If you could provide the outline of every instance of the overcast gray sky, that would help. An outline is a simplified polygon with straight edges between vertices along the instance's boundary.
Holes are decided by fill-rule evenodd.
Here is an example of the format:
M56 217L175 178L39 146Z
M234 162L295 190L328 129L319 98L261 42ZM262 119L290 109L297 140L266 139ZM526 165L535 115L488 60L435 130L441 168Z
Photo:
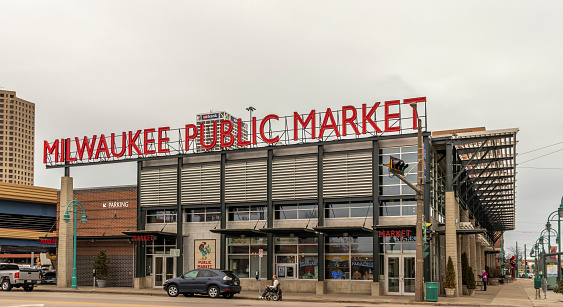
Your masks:
M173 1L0 1L0 87L16 91L18 96L36 103L36 185L59 188L62 169L46 170L41 161L43 140L166 126L177 128L195 121L195 114L220 109L247 118L245 108L252 105L258 117L270 114L291 115L293 111L303 112L387 100L426 96L430 131L481 126L489 129L520 128L518 152L522 153L562 141L561 105L563 72L563 19L559 17L563 6L560 1ZM533 168L519 168L517 178L517 228L506 234L507 245L530 243L537 239L549 213L557 209L563 195L561 152L520 165ZM91 166L71 169L76 187L84 187L135 184L136 176L134 162L107 166ZM518 156L520 162L563 148L563 143L549 148Z

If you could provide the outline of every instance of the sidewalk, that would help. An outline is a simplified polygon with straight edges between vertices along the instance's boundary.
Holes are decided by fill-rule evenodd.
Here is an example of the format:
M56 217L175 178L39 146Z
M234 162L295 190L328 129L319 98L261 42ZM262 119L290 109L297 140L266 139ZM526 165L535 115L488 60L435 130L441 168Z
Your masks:
M361 303L378 304L387 304L385 303L411 305L411 304L435 306L499 306L526 307L563 306L563 295L553 293L552 291L548 291L547 299L535 300L535 290L533 287L532 279L519 279L513 282L501 285L493 286L489 286L487 291L476 290L474 297L464 296L453 298L439 297L438 302L414 302L414 296L387 296L373 297L368 295L354 294L334 294L318 295L307 293L283 293L283 301ZM121 287L97 288L94 290L90 287L81 287L77 290L73 290L68 288L58 288L54 285L39 285L34 291L74 292L76 291L84 293L109 293L135 295L167 296L166 291L159 289L137 289ZM258 290L254 291L243 291L234 298L256 300L259 295Z

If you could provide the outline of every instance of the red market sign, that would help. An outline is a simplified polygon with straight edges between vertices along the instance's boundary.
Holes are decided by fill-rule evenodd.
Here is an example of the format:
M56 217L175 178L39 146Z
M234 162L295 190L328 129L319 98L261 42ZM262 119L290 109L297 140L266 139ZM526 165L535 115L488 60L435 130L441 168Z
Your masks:
M45 245L56 245L58 240L58 239L54 238L56 239L38 239L38 244Z
M426 97L399 100L393 100L371 104L363 104L360 109L353 106L344 106L339 110L328 108L323 112L311 111L307 114L300 114L296 112L291 116L280 117L274 114L267 115L261 119L254 117L247 123L243 123L242 119L233 117L229 120L216 121L211 124L188 124L181 128L173 129L169 127L149 128L140 130L80 137L58 139L44 142L43 163L49 166L70 166L77 164L126 160L130 159L192 153L199 151L207 151L217 147L226 148L238 148L273 145L285 145L316 141L324 141L336 139L353 138L360 136L373 136L417 130L418 116L426 118ZM206 129L214 131L208 139L204 138ZM415 103L418 107L418 113L408 105ZM248 139L243 132L249 125Z
M379 237L400 237L404 238L412 236L411 235L412 230L390 230L384 231L386 230L380 230L378 231Z
M133 235L132 237L132 241L137 242L150 242L154 241L154 235Z

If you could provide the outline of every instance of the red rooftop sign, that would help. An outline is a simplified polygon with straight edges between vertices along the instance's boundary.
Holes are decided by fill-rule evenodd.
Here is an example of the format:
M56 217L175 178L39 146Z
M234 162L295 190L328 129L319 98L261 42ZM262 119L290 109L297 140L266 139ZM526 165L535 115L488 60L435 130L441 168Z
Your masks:
M426 127L426 97L385 101L372 104L364 104L359 108L352 106L344 106L336 111L328 107L324 113L312 110L307 114L300 114L296 112L291 116L280 117L274 114L267 115L261 119L254 117L248 122L244 122L240 119L223 120L206 125L187 124L182 128L173 129L169 127L149 128L140 130L88 136L57 139L50 142L44 141L43 163L49 166L71 166L77 164L127 160L142 158L183 154L208 151L219 146L224 149L228 149L275 145L285 145L318 141L352 138L359 136L375 136L411 132L417 129L418 116L424 119L422 124ZM212 138L204 139L205 132L212 128ZM246 126L250 126L247 139L243 131ZM418 114L410 105L414 103L418 106Z

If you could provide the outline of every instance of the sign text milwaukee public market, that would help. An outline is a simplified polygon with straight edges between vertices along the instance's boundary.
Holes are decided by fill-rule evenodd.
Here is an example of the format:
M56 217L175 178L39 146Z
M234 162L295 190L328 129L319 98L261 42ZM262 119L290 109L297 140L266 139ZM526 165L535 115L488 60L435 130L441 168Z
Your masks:
M340 111L329 108L323 114L313 110L307 115L301 115L294 111L292 120L293 124L292 134L289 127L284 131L296 141L300 136L300 131L306 131L306 138L322 140L325 135L340 137L350 134L361 135L377 133L399 132L402 128L395 123L401 119L400 106L406 104L401 110L409 110L403 117L412 119L412 129L417 130L417 112L407 105L413 103L426 102L426 97L377 102L372 105L363 104L361 109L353 106L343 106ZM120 136L113 133L108 136L104 134L71 138L56 139L52 142L44 141L43 163L47 164L58 163L74 163L85 160L90 161L95 160L123 158L138 156L170 155L170 127L160 127L134 131L122 132ZM272 135L268 128L272 121L280 121L279 115L270 114L259 120L253 116L250 122L249 140L244 140L241 134L243 123L241 119L225 120L212 123L213 137L208 140L204 138L206 127L203 122L198 125L188 124L180 130L182 149L187 153L196 146L194 142L198 142L204 150L212 149L218 144L223 148L235 145L241 147L258 144L258 138L268 144L276 144L280 139L280 135ZM376 111L381 114L376 121ZM233 133L235 125L238 129Z

